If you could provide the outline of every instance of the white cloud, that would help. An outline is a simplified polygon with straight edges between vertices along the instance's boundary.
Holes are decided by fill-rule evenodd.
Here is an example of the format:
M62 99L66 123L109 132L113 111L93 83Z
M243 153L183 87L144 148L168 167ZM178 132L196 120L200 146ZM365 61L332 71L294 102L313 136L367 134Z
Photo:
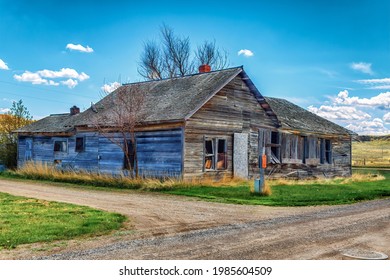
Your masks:
M11 110L8 108L0 108L0 113L3 114L7 113Z
M254 54L251 50L245 49L240 49L242 50L238 51L238 55L243 55L247 57L255 56L254 55Z
M370 121L363 121L358 123L352 124L347 125L346 128L351 130L361 135L381 135L390 134L390 130L385 127L383 122L380 118L376 118Z
M358 80L354 81L362 84L369 85L370 85L369 89L378 89L382 90L386 89L390 89L390 78L382 78L380 79L368 79Z
M38 73L34 73L27 71L26 71L21 75L16 75L16 74L12 77L18 81L25 82L30 82L33 84L43 84L47 85L49 84L48 80L42 78Z
M366 79L358 80L355 82L358 82L364 84L390 84L390 78L383 78L379 79Z
M104 84L101 88L104 93L110 93L116 89L121 86L121 84L117 82L115 82L108 84Z
M73 88L78 85L78 81L77 80L69 79L65 81L61 81L61 84L68 86L69 88Z
M41 77L48 78L69 78L78 79L79 81L83 81L90 78L88 75L83 72L79 74L76 70L69 68L63 68L59 71L46 70L41 70L37 72Z
M9 70L9 68L7 64L8 63L5 63L1 58L0 61L0 69L3 70Z
M386 121L384 122L390 124L390 112L388 113L387 113L383 116L383 120Z
M70 43L66 45L66 49L74 50L82 52L91 53L94 51L91 47L87 46L88 47L85 47L79 44L75 45L75 44Z
M309 111L322 117L326 119L337 120L343 120L343 121L347 120L351 121L352 120L367 120L372 119L370 115L362 111L360 111L353 107L345 106L331 106L323 105L318 108L313 106L309 106L308 109Z
M79 73L75 70L70 68L63 68L59 71L54 71L46 69L35 72L26 71L22 74L13 76L15 80L23 82L30 82L33 84L41 84L46 85L57 86L61 84L68 86L69 88L73 88L78 85L78 81L83 81L90 78L85 72ZM68 79L57 82L51 79Z
M336 98L334 100L334 104L341 105L353 105L362 106L373 107L386 108L390 108L390 92L385 92L373 97L369 98L362 98L355 96L351 97L349 96L349 92L346 90L342 90L344 91L340 91Z
M373 75L374 73L371 68L371 63L360 62L358 63L351 63L350 66L353 70L359 71L363 73Z

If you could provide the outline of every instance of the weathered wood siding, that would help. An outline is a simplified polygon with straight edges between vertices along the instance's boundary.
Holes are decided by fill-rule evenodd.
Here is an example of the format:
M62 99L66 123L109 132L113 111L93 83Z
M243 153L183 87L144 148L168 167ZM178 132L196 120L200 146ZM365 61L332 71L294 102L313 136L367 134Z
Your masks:
M136 141L137 145L137 156L139 175L149 177L178 177L182 175L182 165L183 133L182 128L178 130L158 131L143 132L137 133L137 137Z
M115 175L123 173L124 164L124 154L121 148L115 143L122 143L124 140L120 134L101 135L93 132L82 132L70 137L58 137L38 136L30 137L20 136L18 143L18 166L21 167L26 160L26 139L32 139L32 149L31 160L51 164L55 164L60 168L78 170L83 170ZM183 137L182 129L173 129L175 130L139 132L136 134L138 169L140 175L153 177L174 176L181 176L183 163L182 159ZM66 141L68 148L66 152L54 152L54 141L60 140ZM84 150L80 152L76 152L76 137L84 137Z
M26 139L32 139L32 147L31 160L49 164L54 164L55 160L62 168L91 170L92 171L97 170L98 164L98 137L96 133L80 133L70 137L60 137L38 136L29 137L21 136L18 141L18 167L22 166L26 160ZM54 152L54 141L61 140L67 141L68 145L68 148L66 152ZM75 147L76 137L83 137L85 142L84 151L80 152L76 152Z
M185 127L184 174L184 178L203 177L207 177L218 178L222 176L233 177L233 133L250 133L249 138L249 166L257 165L258 144L257 133L258 128L262 126L269 127L273 126L272 120L266 115L263 109L240 76L239 75L223 88L201 108L188 120ZM227 154L228 162L226 170L212 171L204 171L204 137L215 138L222 138L227 139Z
M283 133L282 142L282 149L281 153L282 157L281 162L283 163L277 165L271 164L266 168L266 174L271 174L271 177L291 177L296 178L319 177L350 176L351 174L351 137L347 136L342 136L326 135L316 136L312 135L308 136L306 135L308 143L308 153L306 156L305 163L303 162L304 148L304 143L302 135ZM320 139L325 139L330 140L332 144L331 161L330 163L325 162L321 163L321 158Z

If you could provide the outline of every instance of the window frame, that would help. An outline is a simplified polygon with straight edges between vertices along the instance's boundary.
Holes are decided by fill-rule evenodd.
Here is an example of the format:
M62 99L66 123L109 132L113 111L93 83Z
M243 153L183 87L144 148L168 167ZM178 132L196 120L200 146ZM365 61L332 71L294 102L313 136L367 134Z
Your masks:
M332 141L329 139L327 139L321 138L320 151L320 163L323 164L332 164Z
M204 137L203 146L204 151L203 152L203 171L207 172L210 171L223 171L228 169L228 163L227 156L228 158L227 147L228 145L227 138L221 137ZM224 142L223 147L223 152L219 151L220 146L220 142ZM207 142L211 143L211 152L207 146ZM221 161L223 162L221 167Z
M126 159L126 154L124 154L123 167L124 170L128 170L135 171L136 169L136 148L135 150L136 144L136 139L135 139L133 144L133 141L128 139L124 141L127 141L127 150L126 152L129 158L130 163L130 167L128 164L129 164Z
M332 164L332 143L330 139L325 139L324 150L325 156L324 158L325 164Z
M75 140L75 152L77 153L84 152L85 150L85 137L83 136L78 136L80 137L76 137ZM78 139L82 139L82 141L81 150L80 148L79 146L78 148Z
M68 145L68 139L55 139L53 142L53 149L54 153L68 153L69 148ZM65 143L65 146L63 146L60 144L57 147L61 147L58 150L56 149L56 143L61 143ZM65 147L65 150L60 149L63 147Z

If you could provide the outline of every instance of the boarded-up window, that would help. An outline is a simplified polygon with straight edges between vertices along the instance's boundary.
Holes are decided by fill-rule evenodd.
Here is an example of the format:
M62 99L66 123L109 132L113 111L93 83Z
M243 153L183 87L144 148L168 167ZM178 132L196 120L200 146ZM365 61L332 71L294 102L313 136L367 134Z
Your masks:
M299 144L298 137L297 135L284 133L282 135L281 149L281 153L282 161L284 160L282 159L289 160L287 159L297 160L301 158L301 155L299 158L298 148Z
M204 145L204 170L223 170L227 169L227 140L220 138L205 138Z
M55 140L54 143L54 152L67 152L68 150L68 144L67 140Z
M75 152L83 152L85 147L83 146L85 145L84 141L84 137L76 137L75 150Z

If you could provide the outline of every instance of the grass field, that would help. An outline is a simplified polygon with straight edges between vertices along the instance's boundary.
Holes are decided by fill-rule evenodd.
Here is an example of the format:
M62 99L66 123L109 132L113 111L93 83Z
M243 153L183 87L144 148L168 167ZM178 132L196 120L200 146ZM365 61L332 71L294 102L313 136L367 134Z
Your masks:
M271 183L272 195L268 196L260 196L249 193L247 185L236 187L203 187L177 188L170 190L164 190L163 193L196 197L211 201L226 203L257 205L282 206L299 206L322 205L328 205L347 204L354 203L359 201L390 197L390 172L386 171L377 171L384 176L379 177L373 177L374 180L364 179L360 180L342 179L314 181L279 182L277 181ZM375 178L381 179L376 181ZM363 177L370 175L364 175Z
M0 250L3 249L15 248L17 245L38 242L45 242L57 240L69 239L83 235L99 235L104 234L121 227L126 218L120 214L110 213L93 209L88 207L79 206L63 203L50 202L36 199L21 197L0 193Z
M362 166L371 167L369 166L378 167L390 167L390 140L371 140L373 141L355 142L352 143L352 165L357 167Z
M118 177L113 178L106 177L99 181L100 175L93 175L73 173L68 174L63 172L50 170L46 172L44 168L38 167L11 172L4 172L0 176L7 178L43 180L47 182L65 182L69 186L88 188L103 188L107 190L138 191L152 191L163 192L167 194L190 196L217 202L241 204L277 206L331 205L353 203L358 201L390 197L390 171L381 171L377 174L367 174L362 175L356 174L351 178L338 179L300 180L296 181L284 180L268 181L272 195L253 195L253 180L223 180L219 182L205 181L191 182L169 179L164 181L155 179L151 180L134 179ZM139 190L130 190L136 185ZM358 172L365 173L366 169ZM370 173L376 172L371 169Z

